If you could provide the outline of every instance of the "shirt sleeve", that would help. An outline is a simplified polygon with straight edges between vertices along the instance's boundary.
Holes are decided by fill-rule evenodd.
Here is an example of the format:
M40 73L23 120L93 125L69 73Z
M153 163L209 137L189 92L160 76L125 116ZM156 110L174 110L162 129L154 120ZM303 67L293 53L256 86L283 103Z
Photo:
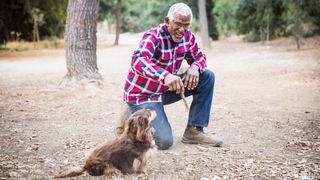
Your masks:
M158 47L158 40L156 36L152 34L148 33L145 33L143 37L139 44L139 45L138 49L134 52L133 57L132 55L131 67L133 71L134 72L145 77L153 79L163 83L165 78L169 73L169 72L153 63L151 60L157 47Z
M203 54L198 46L197 42L196 41L195 36L191 33L190 32L189 48L186 54L185 58L186 60L189 65L193 64L198 66L201 73L205 71L207 65L206 64L206 58L205 54Z

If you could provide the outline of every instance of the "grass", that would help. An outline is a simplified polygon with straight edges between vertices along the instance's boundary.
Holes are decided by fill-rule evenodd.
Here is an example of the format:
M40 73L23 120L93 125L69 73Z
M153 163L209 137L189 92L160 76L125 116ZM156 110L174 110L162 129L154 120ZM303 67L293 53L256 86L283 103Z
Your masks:
M51 38L49 39L43 40L39 42L39 48L35 47L33 42L21 41L11 41L6 43L5 45L1 44L0 47L0 52L18 52L31 50L42 49L59 49L64 47L64 40L62 39L55 38ZM37 46L37 43L34 44Z

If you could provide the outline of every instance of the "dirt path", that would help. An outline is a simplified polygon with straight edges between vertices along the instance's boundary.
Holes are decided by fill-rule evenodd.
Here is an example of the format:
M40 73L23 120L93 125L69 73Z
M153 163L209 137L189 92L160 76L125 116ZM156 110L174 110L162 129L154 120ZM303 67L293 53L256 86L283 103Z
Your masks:
M143 175L114 175L112 179L256 179L316 179L320 177L320 37L305 40L302 51L295 51L290 40L280 40L263 45L259 43L244 43L236 41L227 41L213 42L213 50L207 51L208 67L216 73L216 86L211 121L206 131L224 139L224 146L220 148L212 148L194 145L185 145L180 142L187 119L182 102L165 107L173 128L175 141L173 147L166 151L158 151L152 159L148 173ZM64 54L62 50L37 52L37 55L0 56L0 147L0 179L47 179L62 169L79 165L85 153L103 141L114 138L113 128L121 102L121 93L125 75L129 65L130 57L136 45L129 44L118 47L99 48L98 53L98 65L105 81L104 92L101 96L90 98L80 93L76 95L68 91L56 89L56 86L65 74ZM78 179L104 179L105 177L96 178L83 175Z

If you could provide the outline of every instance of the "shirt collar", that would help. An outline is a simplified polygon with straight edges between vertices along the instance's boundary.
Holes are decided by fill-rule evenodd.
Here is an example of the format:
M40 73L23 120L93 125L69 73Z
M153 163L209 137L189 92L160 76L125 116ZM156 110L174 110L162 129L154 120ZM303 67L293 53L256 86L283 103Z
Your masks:
M182 41L178 43L173 40L168 30L168 28L166 24L164 23L163 23L159 26L161 26L161 28L165 33L168 38L171 42L172 44L176 45L182 42Z

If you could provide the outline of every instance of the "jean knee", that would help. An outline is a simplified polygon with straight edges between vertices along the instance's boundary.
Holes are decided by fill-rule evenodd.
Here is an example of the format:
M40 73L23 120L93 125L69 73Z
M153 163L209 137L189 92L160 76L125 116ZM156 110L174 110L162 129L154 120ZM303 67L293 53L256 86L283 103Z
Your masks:
M207 84L214 84L215 80L215 76L214 72L213 72L210 70L206 69L201 75L203 79L206 83Z
M173 143L173 139L162 139L160 140L156 140L156 144L159 150L165 150L169 149L172 145Z
M207 69L202 73L206 78L214 80L215 78L215 73L212 71L208 69Z

